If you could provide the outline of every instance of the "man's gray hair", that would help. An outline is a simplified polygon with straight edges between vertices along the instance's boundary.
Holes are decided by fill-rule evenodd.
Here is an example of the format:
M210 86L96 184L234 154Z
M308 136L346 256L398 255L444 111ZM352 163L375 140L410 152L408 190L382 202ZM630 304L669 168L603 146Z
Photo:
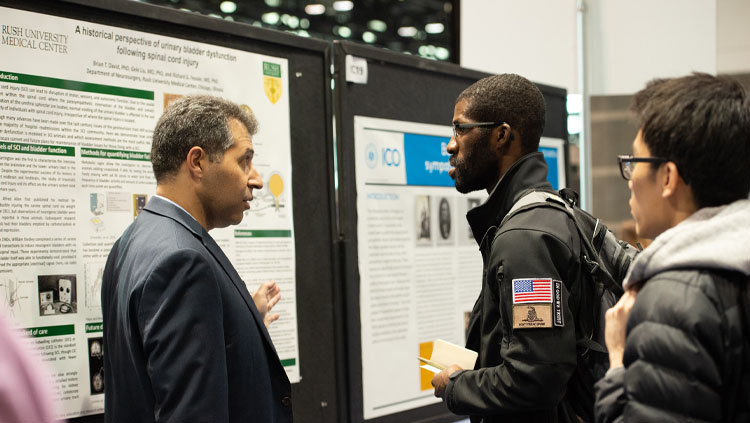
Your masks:
M203 148L212 162L221 161L225 151L233 145L233 140L229 125L229 119L236 119L244 125L251 136L257 132L258 123L249 107L238 105L222 98L204 95L193 95L181 98L170 104L157 123L154 130L151 154L151 160L155 177L158 182L174 175L186 159L188 151L195 146Z

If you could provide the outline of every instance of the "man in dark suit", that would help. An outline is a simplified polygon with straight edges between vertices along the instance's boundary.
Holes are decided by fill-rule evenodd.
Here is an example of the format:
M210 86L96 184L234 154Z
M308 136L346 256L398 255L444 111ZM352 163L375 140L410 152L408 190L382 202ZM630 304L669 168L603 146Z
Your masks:
M279 299L279 289L272 283L264 284L252 298L233 266L209 234L209 230L239 223L252 198L252 190L262 188L262 181L252 162L254 152L251 136L257 131L257 122L250 112L233 103L215 97L193 96L176 101L167 109L155 127L151 157L158 193L112 247L103 276L102 297L104 324L105 415L106 422L292 422L290 383L276 353L266 327L275 317L267 312Z

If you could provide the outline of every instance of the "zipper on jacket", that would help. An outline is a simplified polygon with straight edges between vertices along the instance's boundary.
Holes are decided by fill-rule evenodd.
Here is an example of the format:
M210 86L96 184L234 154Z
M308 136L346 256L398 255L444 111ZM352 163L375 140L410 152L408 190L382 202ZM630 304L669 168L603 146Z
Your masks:
M510 338L512 334L511 332L509 323L510 319L507 308L503 306L503 293L501 285L504 283L504 265L500 264L496 273L495 281L498 285L498 305L501 309L499 312L502 323L503 334L500 340L501 344L505 342L507 347L510 343Z

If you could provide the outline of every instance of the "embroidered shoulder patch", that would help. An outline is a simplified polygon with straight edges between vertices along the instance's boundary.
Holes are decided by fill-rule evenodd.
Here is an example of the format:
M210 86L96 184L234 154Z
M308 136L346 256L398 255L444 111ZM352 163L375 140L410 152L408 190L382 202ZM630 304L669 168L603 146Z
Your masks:
M563 307L563 303L562 282L557 280L553 280L554 294L553 292L554 300L554 326L562 327L564 326Z
M522 305L513 305L513 329L540 328L550 328L553 326L552 317L552 304L522 304Z
M536 303L552 303L553 301L552 278L546 278L542 279L538 278L527 278L523 279L512 279L513 304Z

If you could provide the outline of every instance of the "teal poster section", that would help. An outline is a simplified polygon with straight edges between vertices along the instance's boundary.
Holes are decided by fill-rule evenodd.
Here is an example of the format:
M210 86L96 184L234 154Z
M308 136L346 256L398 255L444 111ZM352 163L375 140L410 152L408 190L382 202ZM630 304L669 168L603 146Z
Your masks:
M454 182L448 174L451 166L449 162L450 154L445 150L451 138L438 136L404 133L404 152L406 167L406 184L417 186L454 186Z
M405 163L406 175L406 185L413 186L454 186L454 182L447 173L451 167L449 161L450 155L447 151L447 146L450 141L450 137L446 137L409 133L404 133L404 150L403 159ZM540 146L539 151L543 153L548 166L548 173L547 178L556 191L563 187L560 180L560 149L556 147ZM401 158L397 150L384 149L382 153L383 163L388 163L392 165L400 164Z

